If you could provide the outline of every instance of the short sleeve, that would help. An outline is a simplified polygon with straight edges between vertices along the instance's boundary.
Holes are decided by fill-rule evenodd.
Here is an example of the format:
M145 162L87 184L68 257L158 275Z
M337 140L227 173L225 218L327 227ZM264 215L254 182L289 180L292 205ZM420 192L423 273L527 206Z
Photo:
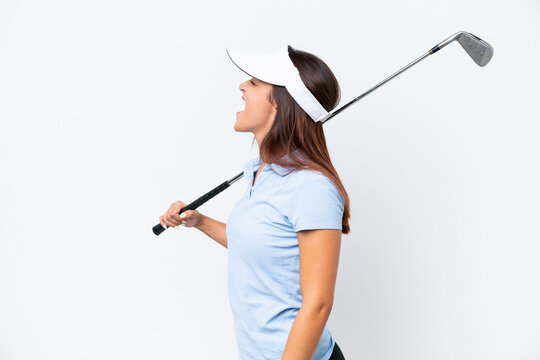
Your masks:
M323 175L319 175L302 179L294 188L287 207L286 215L292 226L295 232L311 229L342 229L342 220L344 209L344 201L333 182L327 177Z

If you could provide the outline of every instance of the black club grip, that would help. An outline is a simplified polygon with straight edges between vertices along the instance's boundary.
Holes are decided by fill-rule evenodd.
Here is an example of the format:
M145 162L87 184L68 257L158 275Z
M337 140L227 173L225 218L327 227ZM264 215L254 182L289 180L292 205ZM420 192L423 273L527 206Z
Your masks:
M207 201L209 200L230 186L229 181L226 181L221 184L207 193L197 199L180 210L179 215L187 210L192 210L196 209ZM166 230L159 222L158 224L154 226L152 230L155 235L159 235Z

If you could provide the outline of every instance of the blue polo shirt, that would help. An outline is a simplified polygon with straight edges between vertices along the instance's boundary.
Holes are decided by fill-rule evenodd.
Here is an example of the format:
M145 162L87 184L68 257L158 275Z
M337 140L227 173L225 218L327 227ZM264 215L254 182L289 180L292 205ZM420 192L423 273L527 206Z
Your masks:
M309 229L342 229L342 219L344 208L344 200L331 180L320 172L310 169L293 170L273 164L266 164L252 186L255 174L261 163L260 156L246 162L244 166L244 176L247 182L247 187L241 199L236 203L227 220L226 229L228 248L228 293L233 316L240 360L281 359L291 328L302 303L299 279L299 251L297 231ZM325 327L312 360L327 360L331 355L335 340L329 329Z

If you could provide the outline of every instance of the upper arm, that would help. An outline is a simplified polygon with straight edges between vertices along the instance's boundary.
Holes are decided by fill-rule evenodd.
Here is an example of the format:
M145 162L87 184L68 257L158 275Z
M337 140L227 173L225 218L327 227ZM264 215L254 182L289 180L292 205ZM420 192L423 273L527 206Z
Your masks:
M344 208L344 200L331 180L325 176L316 175L305 173L299 184L295 187L293 196L286 209L286 215L298 237L299 251L299 257L300 285L303 304L317 308L331 309L333 303L334 291L337 273L341 240L342 220Z
M337 275L341 241L341 230L333 229L318 229L314 230L304 230L298 232L299 254L300 287L303 301L302 305L311 306L321 309L331 310L333 303L335 286Z

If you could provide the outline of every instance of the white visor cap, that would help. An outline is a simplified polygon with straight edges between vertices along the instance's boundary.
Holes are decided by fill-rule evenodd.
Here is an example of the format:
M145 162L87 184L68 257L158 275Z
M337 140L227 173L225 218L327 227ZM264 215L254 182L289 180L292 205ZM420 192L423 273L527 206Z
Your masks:
M285 87L289 93L302 109L316 122L321 121L328 113L309 90L302 81L298 70L294 65L289 56L288 45L285 45L270 53L260 53L234 47L225 47L228 55L235 65L247 74L253 77L268 83Z

